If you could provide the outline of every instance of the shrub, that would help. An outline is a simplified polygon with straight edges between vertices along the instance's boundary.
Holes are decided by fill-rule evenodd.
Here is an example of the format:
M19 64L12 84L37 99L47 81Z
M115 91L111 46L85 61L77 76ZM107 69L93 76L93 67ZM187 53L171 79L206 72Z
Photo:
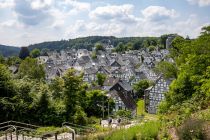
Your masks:
M131 117L131 111L127 110L120 110L116 112L116 115L122 117L132 118Z
M204 122L202 120L198 120L188 119L190 120L186 120L183 125L178 128L178 134L181 140L193 140L198 139L203 140L205 138L205 134L203 130L203 126Z

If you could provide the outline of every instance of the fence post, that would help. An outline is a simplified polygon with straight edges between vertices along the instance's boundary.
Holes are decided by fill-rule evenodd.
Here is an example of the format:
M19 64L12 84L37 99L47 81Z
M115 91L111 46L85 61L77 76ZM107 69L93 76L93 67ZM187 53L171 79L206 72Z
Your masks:
M11 139L12 140L12 131L10 137Z
M55 133L55 140L57 140L57 133Z
M18 140L18 134L17 129L15 135L16 133L16 140Z
M5 140L7 140L7 133L5 133Z

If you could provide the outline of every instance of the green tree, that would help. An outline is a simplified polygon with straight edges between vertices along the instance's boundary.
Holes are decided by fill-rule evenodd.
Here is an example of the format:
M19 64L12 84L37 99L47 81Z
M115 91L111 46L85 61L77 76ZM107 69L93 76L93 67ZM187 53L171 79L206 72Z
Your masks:
M13 96L15 92L14 85L13 83L11 74L6 66L2 64L0 64L0 92L1 90L0 95L0 97L11 97Z
M96 59L97 57L97 55L95 51L93 51L91 57L92 59Z
M67 120L71 119L70 116L73 116L75 112L75 107L79 104L78 93L80 90L81 92L82 80L82 75L77 76L76 73L76 71L72 69L69 69L63 77L64 83L64 94L66 98L65 97L66 113L66 118Z
M96 52L100 50L104 51L105 50L103 46L104 45L99 44L101 43L96 43L95 46Z
M143 48L143 41L135 41L133 45L133 49L136 50L140 50L138 49Z
M37 109L36 117L37 115L37 120L38 118L40 123L41 121L41 124L45 124L46 123L48 119L48 115L51 115L47 113L49 112L49 104L48 95L46 91L42 93L41 94L40 98L37 104L36 111Z
M159 74L163 73L164 77L164 78L168 79L169 78L177 78L178 69L177 68L175 64L165 61L161 61L163 62L158 63L158 66L157 64L155 70L157 73L161 73Z
M103 86L103 84L106 79L106 75L99 73L97 73L97 81L98 85Z
M133 87L133 88L137 94L138 99L139 98L142 98L144 94L144 90L148 88L150 86L150 82L147 80L140 80L140 81L134 84Z
M15 101L17 99L13 98L17 93L14 85L14 82L12 78L12 76L8 69L5 65L1 64L0 65L0 113L0 121L14 120L16 112L15 114L15 112L16 108L14 107L16 106Z
M85 108L85 112L86 112L88 116L93 116L102 117L104 112L105 117L106 116L108 115L108 110L110 114L111 113L114 107L114 103L113 100L108 98L103 91L97 90L92 90L94 91L87 92L87 107Z
M53 99L60 99L64 98L63 90L64 88L64 80L62 78L56 77L54 80L53 78L50 84L49 83L50 91L51 89Z
M202 28L201 36L202 35L206 35L210 34L210 26L206 26Z
M116 52L122 52L126 51L126 48L122 42L121 42L119 43L118 43L117 47L115 49Z
M156 47L154 46L149 46L148 49L149 47L149 52L150 52L154 51Z
M19 53L19 58L24 59L29 56L30 53L29 52L28 47L21 47L21 49Z
M166 99L160 108L160 112L165 112L166 110L173 110L173 109L180 110L181 113L185 113L186 111L182 111L183 109L182 107L187 105L188 110L192 110L190 113L193 113L193 111L206 108L209 104L209 65L210 65L210 34L208 34L208 27L204 28L201 36L192 40L188 40L178 36L174 39L172 43L172 47L170 51L170 55L175 60L175 64L167 64L165 63L164 65L158 67L162 67L162 71L171 77L170 75L174 75L173 77L176 78L173 82L171 83L169 92L165 94ZM167 65L166 69L164 68L165 64ZM196 106L192 104L196 104Z
M45 79L45 73L44 66L40 64L38 64L37 60L32 58L25 58L27 59L23 60L19 67L19 69L18 74L20 78L24 78L22 77L26 76L32 79L39 80Z
M30 52L30 55L32 58L36 58L41 55L39 54L41 53L39 49L34 49Z
M82 107L78 106L76 107L76 111L73 118L74 122L75 123L81 125L86 125L88 120L86 113L84 112Z
M0 53L0 64L5 64L5 59L4 58Z
M21 59L20 58L16 56L11 56L13 57L9 57L6 62L6 64L10 66L13 65L17 65L21 63Z
M126 50L133 50L134 49L133 44L134 43L128 42L125 46Z

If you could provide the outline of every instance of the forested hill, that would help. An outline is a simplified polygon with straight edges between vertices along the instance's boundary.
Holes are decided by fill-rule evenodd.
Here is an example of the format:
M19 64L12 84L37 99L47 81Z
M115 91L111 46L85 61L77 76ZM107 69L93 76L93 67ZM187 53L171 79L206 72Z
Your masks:
M126 43L131 43L133 47L133 49L138 49L144 47L146 42L147 46L153 45L156 46L162 38L162 36L160 37L125 37L119 38L112 36L90 36L88 37L84 37L73 39L66 40L54 41L45 42L29 45L29 50L33 50L33 49L37 48L41 50L45 49L50 50L60 50L68 48L75 49L85 49L92 50L92 49L96 43L107 44L113 45L115 48L119 43L128 44ZM11 56L18 55L18 54L21 48L15 47L0 45L0 54L1 54L6 57ZM161 41L162 45L165 40L164 40L162 43Z
M84 37L73 39L57 41L45 42L37 44L29 45L29 49L32 50L35 48L37 48L41 50L44 49L55 50L59 50L69 48L82 49L86 49L91 50L93 46L97 43L110 44L116 46L117 46L117 44L121 42L124 44L130 42L135 44L137 49L143 47L143 42L145 39L154 40L156 43L159 38L157 37L127 37L119 38L112 36L90 36L88 37Z
M4 57L13 56L17 56L19 54L20 48L11 46L1 45L0 46L0 55L3 55Z

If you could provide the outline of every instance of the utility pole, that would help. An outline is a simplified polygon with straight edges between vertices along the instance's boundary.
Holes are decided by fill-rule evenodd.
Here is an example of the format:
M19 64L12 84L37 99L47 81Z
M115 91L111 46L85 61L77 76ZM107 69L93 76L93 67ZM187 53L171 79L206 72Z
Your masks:
M109 117L109 97L108 99L108 119Z
M103 103L102 101L103 105L103 120L104 118L104 96L103 99Z

